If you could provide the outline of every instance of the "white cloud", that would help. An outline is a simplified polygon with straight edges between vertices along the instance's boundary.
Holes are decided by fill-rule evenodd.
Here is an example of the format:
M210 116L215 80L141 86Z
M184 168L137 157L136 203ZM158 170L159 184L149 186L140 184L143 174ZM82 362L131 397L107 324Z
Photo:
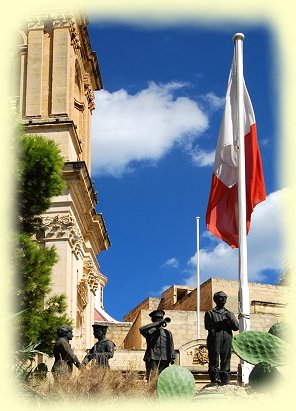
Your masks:
M174 257L169 259L161 266L163 267L167 267L178 268L179 266L179 261Z
M92 162L92 174L109 174L118 176L132 169L134 161L147 161L154 162L160 159L176 144L180 143L184 145L204 132L208 126L208 117L201 109L196 102L186 97L175 97L174 92L186 86L186 83L173 82L166 84L158 84L151 82L147 88L132 96L122 89L112 93L105 90L96 92L96 109L93 114L92 129L92 151L93 155Z
M197 146L191 152L191 157L194 165L202 167L205 166L211 166L214 164L215 154L215 150L211 151L208 151L201 149Z
M216 95L212 92L208 92L204 97L204 100L208 102L213 110L215 110L219 109L223 107L225 103L225 97L220 97Z
M264 270L281 270L284 265L283 234L283 219L282 221L283 210L282 206L287 200L290 190L286 188L269 194L266 200L256 206L252 215L251 227L248 237L248 275L249 281L265 281ZM211 235L214 246L210 249L200 249L200 267L201 283L211 277L218 277L228 279L237 279L238 253L238 249L233 249L223 242L217 240ZM196 284L196 255L188 260L188 265L192 272L191 276L184 281L189 285ZM207 232L204 236L208 237Z

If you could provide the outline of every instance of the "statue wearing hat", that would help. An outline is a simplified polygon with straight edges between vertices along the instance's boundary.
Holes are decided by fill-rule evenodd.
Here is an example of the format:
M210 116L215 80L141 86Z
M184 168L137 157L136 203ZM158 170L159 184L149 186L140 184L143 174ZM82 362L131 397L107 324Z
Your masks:
M165 312L162 310L154 310L149 315L151 318L152 322L140 328L140 333L146 338L147 348L144 357L146 368L146 376L147 380L150 378L152 371L160 373L165 368L174 363L175 357L172 333L169 330L165 329L167 323L171 322L171 318L164 318Z
M214 294L213 299L217 306L206 312L204 317L205 327L208 331L207 342L209 361L209 374L211 383L224 385L229 384L230 380L231 340L232 342L232 331L236 331L240 328L238 322L233 313L226 309L224 306L227 300L227 296L222 290Z
M115 344L111 340L106 338L106 333L108 326L101 324L95 324L91 327L93 327L93 333L94 337L98 339L94 346L90 349L89 353L85 356L82 362L82 365L86 365L93 360L95 365L105 368L109 368L109 358L112 358L114 355L114 350Z
M58 338L55 343L53 350L54 355L55 359L52 370L54 376L57 371L65 371L71 373L73 369L73 363L79 369L81 365L77 357L73 352L71 346L69 342L73 337L73 333L72 328L66 325L61 325L57 330L57 334Z

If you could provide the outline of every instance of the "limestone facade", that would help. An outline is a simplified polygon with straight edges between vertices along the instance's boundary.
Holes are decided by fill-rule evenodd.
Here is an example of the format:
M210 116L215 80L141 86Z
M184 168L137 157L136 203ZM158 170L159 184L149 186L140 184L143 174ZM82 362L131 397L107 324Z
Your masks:
M59 147L65 162L64 175L67 187L63 194L54 198L50 208L43 216L44 235L40 240L46 248L55 245L60 259L53 270L53 293L65 294L67 301L67 313L74 322L74 337L72 344L78 355L85 355L85 350L93 344L92 327L94 320L94 308L96 304L103 309L103 290L108 278L101 273L97 257L100 252L109 248L110 242L102 214L98 214L95 209L98 199L91 178L91 125L92 113L95 108L94 91L102 89L102 82L96 53L92 50L87 30L88 19L83 13L75 14L68 10L58 10L29 16L20 31L18 42L18 52L15 57L15 63L18 68L13 89L13 103L26 133L44 136L54 140Z

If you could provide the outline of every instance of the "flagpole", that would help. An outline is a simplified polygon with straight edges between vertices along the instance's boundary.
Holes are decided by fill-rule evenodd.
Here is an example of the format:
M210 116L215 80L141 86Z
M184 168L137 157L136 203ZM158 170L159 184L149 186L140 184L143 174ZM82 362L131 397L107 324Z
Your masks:
M197 231L197 266L196 270L197 282L197 338L199 341L200 337L200 272L199 253L199 221L200 217L196 217Z
M235 61L237 96L237 118L239 157L238 161L239 165L238 170L238 208L239 242L239 296L238 300L239 306L239 332L242 332L250 330L250 315L249 292L248 281L247 258L247 244L246 221L246 195L245 172L245 155L244 136L245 132L244 128L243 91L243 47L244 35L241 33L237 33L232 37L235 44ZM242 360L241 365L241 382L248 385L250 369L250 365Z

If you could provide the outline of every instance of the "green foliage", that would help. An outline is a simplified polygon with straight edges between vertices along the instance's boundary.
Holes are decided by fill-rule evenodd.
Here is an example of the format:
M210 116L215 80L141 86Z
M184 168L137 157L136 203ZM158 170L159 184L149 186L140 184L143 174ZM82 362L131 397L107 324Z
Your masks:
M266 362L258 362L252 370L249 376L249 384L252 389L257 392L263 392L271 389L271 385L277 381L278 382L281 375L277 369L273 366Z
M277 337L267 332L253 331L248 331L235 335L232 340L232 347L235 353L243 360L255 365L260 362L266 362L273 366L277 366L283 364L287 361L286 354L288 351L288 344Z
M13 370L17 378L27 382L34 371L34 365L33 367L34 360L37 354L43 354L38 350L36 348L39 343L31 343L25 346L14 353L13 364Z
M255 365L249 376L249 385L254 391L261 392L271 388L271 384L283 377L276 367L287 363L290 350L290 345L278 336L287 336L288 324L284 323L277 323L270 328L269 332L249 331L244 332L233 337L232 343L232 347L235 353L243 360Z
M62 325L66 325L73 326L72 322L65 313L66 307L66 299L64 295L55 295L47 300L45 304L46 308L42 311L40 321L41 325L39 334L40 344L38 347L42 352L46 353L51 356L52 355L53 343L57 336L56 332L58 328Z
M64 162L57 146L53 140L39 136L27 136L20 132L19 146L18 144L19 160L17 174L19 213L20 222L22 226L21 230L29 233L36 232L40 226L41 221L38 216L49 208L52 197L60 194L65 187L62 175L62 171Z
M268 332L273 335L287 342L289 341L289 333L291 329L291 327L288 323L284 322L280 322L273 324L272 327L271 327Z
M62 175L63 171L63 159L56 144L50 139L39 136L26 136L19 127L18 139L15 144L19 159L16 174L18 198L18 233L15 237L16 258L15 262L17 275L15 294L16 298L16 312L20 312L16 326L18 337L17 346L18 352L22 352L22 347L38 346L38 350L51 355L53 343L56 338L56 329L63 324L71 325L71 321L65 316L66 304L65 295L47 297L51 292L51 281L52 269L58 260L56 251L54 247L42 247L35 238L39 233L42 226L41 214L49 208L52 197L61 194L65 186Z
M51 274L53 265L57 262L57 255L54 247L42 249L28 234L21 233L18 238L17 253L17 270L20 275L17 290L17 304L16 311L24 311L20 316L17 328L20 336L19 344L27 346L32 342L40 341L38 349L52 356L52 344L56 337L56 331L59 326L63 324L72 325L64 313L66 306L66 301L63 295L57 296L53 296L47 300L45 299L51 290Z
M193 376L191 372L186 368L181 367L177 365L173 365L164 369L160 374L157 381L157 393L159 398L171 400L172 399L180 399L185 398L190 399L194 397L195 391L195 381Z

